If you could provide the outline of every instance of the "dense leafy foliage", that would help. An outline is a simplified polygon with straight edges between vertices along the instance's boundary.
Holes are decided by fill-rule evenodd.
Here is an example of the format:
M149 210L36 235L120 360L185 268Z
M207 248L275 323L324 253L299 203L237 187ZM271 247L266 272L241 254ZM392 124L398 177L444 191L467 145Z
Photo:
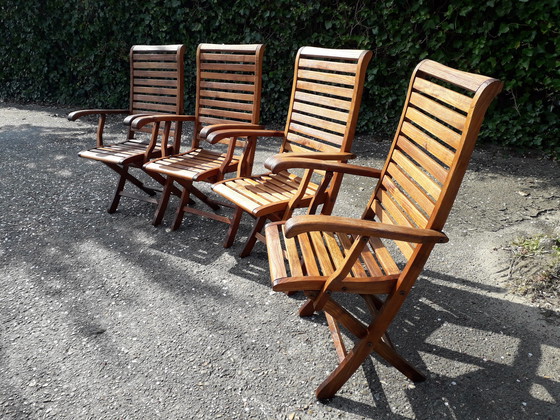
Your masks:
M194 53L199 42L234 43L266 43L263 88L263 120L282 121L285 117L295 52L302 45L371 49L376 54L369 67L359 129L384 135L393 131L398 118L409 76L416 63L424 58L430 58L454 67L490 75L505 81L505 88L486 119L481 137L486 140L523 148L538 148L552 153L560 151L560 130L558 121L560 80L559 69L559 37L560 7L559 0L466 0L459 2L440 0L399 1L395 0L349 1L310 0L303 2L288 0L262 1L178 0L28 0L20 2L0 0L0 61L0 97L10 100L39 101L84 106L123 107L127 104L128 50L132 44L187 44L186 88L188 92L186 109L193 109Z

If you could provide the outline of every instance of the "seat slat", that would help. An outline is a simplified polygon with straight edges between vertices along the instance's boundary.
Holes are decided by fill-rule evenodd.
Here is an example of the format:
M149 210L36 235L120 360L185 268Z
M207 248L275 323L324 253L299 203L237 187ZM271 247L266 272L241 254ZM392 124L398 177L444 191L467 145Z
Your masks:
M317 260L318 260L321 270L324 275L329 275L334 272L334 268L329 256L330 254L328 250L323 241L323 237L320 232L316 231L310 232L310 238L313 245L313 249Z
M299 277L303 275L302 267L297 249L296 239L292 237L293 238L285 238L285 227L282 223L282 232L285 239L286 250L288 258L288 262L290 270L291 276Z
M345 256L348 254L352 246L352 245L356 238L350 237L346 234L342 233L338 233L337 237L340 241L343 247ZM354 277L365 277L366 275L365 271L360 263L360 259L357 259L353 265L351 270Z
M312 248L311 241L307 233L295 236L299 244L299 248L301 252L305 266L305 272L309 275L313 276L317 276L321 275L315 259L315 255Z
M287 277L287 273L285 268L283 252L281 247L272 247L275 249L268 253L268 259L270 266L270 271L271 281L281 278ZM280 243L279 229L274 226L273 228L267 230L267 241L272 241L278 243ZM294 275L293 272L290 274ZM299 275L302 276L301 272Z

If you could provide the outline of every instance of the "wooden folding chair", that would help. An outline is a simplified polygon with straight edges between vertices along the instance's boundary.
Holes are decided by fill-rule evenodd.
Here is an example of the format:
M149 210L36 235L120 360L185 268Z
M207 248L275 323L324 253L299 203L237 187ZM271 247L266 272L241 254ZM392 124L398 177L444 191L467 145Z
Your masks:
M93 109L76 111L69 114L68 119L72 121L87 115L99 115L97 133L97 147L79 153L80 157L101 161L120 175L114 198L107 212L112 213L116 211L121 197L125 196L155 203L156 189L147 186L136 177L129 173L129 167L141 168L146 161L162 155L162 148L159 142L148 143L145 139L135 138L136 130L130 127L125 141L108 145L103 144L103 133L106 116L112 114L126 114L125 124L130 125L138 116L156 114L182 114L184 101L184 45L136 45L130 49L130 96L128 109ZM172 126L166 127L166 137L173 137L173 143L165 145L164 151L168 153L177 153L180 147L181 121ZM141 196L123 191L127 180L149 196ZM163 177L150 175L160 184L164 182ZM142 127L137 131L152 132L152 127Z
M185 212L200 214L222 221L228 221L226 217L190 206L192 194L215 211L220 205L193 185L197 182L214 182L222 180L226 174L236 171L240 175L250 174L254 156L254 143L239 138L222 138L219 142L229 145L225 151L202 148L201 141L217 127L224 128L263 128L258 124L260 116L262 65L264 53L264 46L259 44L251 45L226 45L200 44L197 53L197 70L196 107L194 115L165 116L153 116L137 118L132 127L139 128L151 123L168 125L173 121L194 121L193 138L191 148L187 152L171 154L164 152L161 158L146 163L143 169L154 176L166 177L165 185L153 221L154 226L160 224L165 213L175 182L182 187L181 200L172 227L173 231L180 226ZM158 137L154 130L153 141ZM236 155L235 151L241 149L241 153Z
M279 153L319 160L345 161L353 156L350 152L358 116L366 69L372 55L371 51L357 50L345 50L303 47L297 53L291 99L284 131L220 129L208 135L209 141L215 141L228 136L246 136L253 142L258 137L283 137ZM231 201L237 208L229 222L230 226L224 245L228 248L233 243L243 212L247 212L257 220L241 254L242 257L249 255L257 239L264 240L261 231L266 220L286 220L296 208L311 206L314 212L320 204L324 213L329 213L336 198L342 179L342 174L311 180L311 172L305 172L301 177L288 171L275 174L267 173L254 176L243 176L222 181L213 185L212 190Z
M397 353L387 334L387 330L420 273L435 243L447 242L447 237L441 232L466 170L487 108L502 88L502 82L485 76L458 71L426 59L417 66L412 76L403 112L386 163L381 171L348 164L323 162L279 156L268 162L274 174L296 167L379 177L376 187L361 219L320 215L300 215L283 222L270 223L265 230L273 290L284 292L303 291L309 299L300 310L301 317L310 315L315 311L324 311L333 337L340 363L315 392L319 399L332 397L373 351L414 381L423 381L425 377ZM362 296L373 320L368 325L352 314L348 304L344 306L335 300L335 293L358 294ZM357 341L351 351L346 350L340 330L340 324L356 337Z

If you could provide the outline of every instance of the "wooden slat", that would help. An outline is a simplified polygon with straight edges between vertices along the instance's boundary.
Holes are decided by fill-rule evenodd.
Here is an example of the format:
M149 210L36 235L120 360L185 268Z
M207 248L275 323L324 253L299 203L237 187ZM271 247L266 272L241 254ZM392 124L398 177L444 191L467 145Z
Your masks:
M241 62L256 63L256 55L229 54L202 52L200 56L201 61L214 61L237 62Z
M420 130L415 126L405 120L403 123L401 132L406 135L409 139L413 140L418 146L422 147L446 165L451 166L455 155L453 151L444 146L424 132Z
M387 191L398 204L404 211L414 222L418 227L425 228L428 220L421 210L417 206L417 204L410 200L408 196L404 194L402 190L396 185L392 181L389 177L383 177L382 184Z
M319 81L327 83L333 83L343 85L348 85L352 86L355 82L355 77L353 76L343 75L330 73L326 73L317 71L305 70L299 69L297 73L298 79L307 79L313 81Z
M406 118L418 125L429 132L442 141L446 143L456 150L461 140L461 135L458 133L440 123L414 108L408 107L406 114Z
M205 89L199 91L199 97L204 98L226 99L230 99L234 100L251 102L255 99L254 95L250 94L246 94L234 92L228 92L212 90Z
M409 215L400 208L400 206L395 203L392 196L388 194L386 190L383 188L378 190L377 197L382 204L383 208L388 215L393 219L395 224L403 226L415 227L411 220L409 220Z
M341 134L343 135L346 131L346 125L341 124L306 115L296 112L292 112L290 117L292 122L293 121L300 123L308 124L321 129L330 131Z
M383 243L379 238L375 237L371 237L369 241L371 246L375 253L376 258L380 265L383 269L386 275L395 274L401 273L399 269L391 255Z
M466 119L465 115L457 112L417 92L411 92L410 103L422 109L434 117L450 125L458 130L462 131L464 127Z
M301 251L305 266L305 269L308 275L315 276L319 276L320 272L316 262L315 257L311 243L310 239L306 233L296 236Z
M403 188L410 197L419 204L419 205L428 215L432 212L435 206L433 201L416 183L412 181L404 171L393 162L388 165L387 174L395 179Z
M223 110L211 108L206 108L202 107L198 110L200 115L211 116L217 116L222 117L226 119L230 119L245 120L249 122L253 119L251 113L238 112L230 110Z
M134 88L134 92L136 93L151 94L161 95L176 96L178 95L178 89L176 88L155 87L141 86L135 86Z
M134 78L133 83L136 90L136 86L157 86L172 87L176 87L177 85L177 80L169 79L148 79Z
M398 147L419 164L421 165L423 169L429 173L441 183L445 181L447 174L447 170L440 165L428 155L402 135L398 137Z
M324 118L327 118L340 121L346 124L350 118L348 112L342 112L327 108L295 101L292 109L295 111L303 112Z
M328 96L321 95L299 91L296 90L294 98L296 101L300 101L323 105L333 108L337 108L346 111L350 110L352 105L351 101L335 98Z
M301 90L306 90L312 92L317 92L340 97L345 98L352 98L354 94L354 89L350 88L343 87L311 82L312 81L297 80L296 89Z
M174 53L165 54L163 53L155 53L149 54L133 53L133 61L168 61L177 62L177 55Z
M224 101L208 99L201 98L199 101L200 106L205 106L218 107L235 110L250 111L254 110L253 109L253 104L229 101Z
M301 51L301 57L315 57L335 59L340 59L357 60L362 56L364 52L360 50L348 49L337 49L335 50L317 47L304 47Z
M291 276L298 277L303 276L303 273L298 252L295 238L285 238L285 226L286 225L282 224L282 232L284 237L286 249Z
M344 140L343 136L338 135L333 133L326 132L315 128L302 125L295 122L290 122L288 130L291 132L308 136L313 137L318 140L324 141L334 145L340 146Z
M175 104L179 101L177 97L157 95L134 94L132 99L136 102L153 102L160 103Z
M285 267L283 254L281 246L277 246L280 242L279 228L276 226L271 226L266 229L266 238L267 244L273 244L276 246L267 246L271 280L273 281L279 278L287 277L287 273Z
M392 157L392 160L407 173L410 178L415 180L422 188L436 200L438 198L441 191L441 186L438 184L421 170L408 158L399 150L395 150Z
M178 77L178 73L175 69L175 71L159 71L139 70L134 70L132 75L136 78L145 78L143 77L152 78L166 78L170 79L172 78L177 79Z
M357 70L357 66L356 63L340 62L329 61L313 59L300 58L299 62L299 66L303 68L310 68L314 69L334 71L339 72L343 72L355 74Z
M239 72L255 72L256 68L256 64L249 64L227 63L216 63L200 62L200 70L205 71L216 71Z
M295 150L293 146L297 147L297 145L305 146L307 152L311 151L330 152L335 152L339 151L339 147L329 144L322 143L318 141L304 137L292 132L288 132L287 139L286 150Z
M137 111L160 111L172 113L176 112L177 108L176 106L167 105L150 103L137 102L133 102L132 106L134 114Z
M426 60L421 64L420 71L421 71L441 80L454 84L468 90L475 91L484 83L488 81L489 77L482 75L470 73L457 70L453 70L437 62Z
M224 73L204 71L199 74L202 79L219 80L233 81L242 82L254 82L254 75L250 75L230 73Z
M150 69L157 70L170 69L174 70L178 67L176 62L153 62L155 61L148 62L138 61L134 61L133 64L133 68L136 69Z
M316 231L312 231L310 234L310 238L313 244L314 252L324 275L331 275L335 269L330 259L328 250L323 241L323 238L320 232Z
M357 238L355 237L350 237L343 233L339 233L337 236L341 243L343 247L345 256L349 253L350 249ZM365 277L366 273L360 262L360 259L358 258L353 265L351 270L352 274L356 277Z
M433 97L451 106L459 109L466 113L469 111L472 101L470 97L464 95L420 77L416 77L413 85L413 89Z
M251 92L255 92L255 85L253 84L226 83L224 82L208 81L202 80L200 83L200 87L204 89L215 89L225 91L238 91Z

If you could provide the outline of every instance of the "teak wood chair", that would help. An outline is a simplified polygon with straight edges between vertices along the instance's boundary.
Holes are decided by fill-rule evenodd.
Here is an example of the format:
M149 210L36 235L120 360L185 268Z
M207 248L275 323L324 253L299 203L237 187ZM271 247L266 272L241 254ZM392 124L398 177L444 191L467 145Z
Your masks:
M448 240L442 231L470 159L486 110L496 95L501 91L502 83L496 79L456 70L426 59L417 66L412 76L400 122L384 167L381 171L342 163L317 162L308 159L298 160L288 156L275 158L268 163L274 174L295 167L309 168L375 177L379 179L361 219L320 215L298 215L285 222L270 223L265 230L273 290L283 292L303 291L309 299L300 310L300 316L309 316L315 311L324 311L334 342L340 363L315 392L319 399L331 398L353 374L371 353L375 352L413 381L422 381L426 377L397 353L387 334L388 327L396 315L420 273L434 245ZM344 306L334 296L338 293L362 295L371 314L371 321L368 325L352 313L347 302ZM341 335L340 325L344 326L357 340L352 350L347 351Z
M95 148L80 152L78 156L102 162L120 175L116 191L108 212L112 213L116 211L121 197L125 196L155 203L156 189L147 186L136 177L129 173L129 167L141 168L146 161L161 155L162 150L167 153L177 153L180 147L181 121L172 126L165 127L167 137L173 137L173 143L163 146L158 142L148 142L144 139L136 138L136 131L152 132L152 127L143 127L136 130L131 127L132 121L142 115L161 114L182 114L184 101L184 45L136 45L130 49L130 96L128 109L93 109L76 111L69 114L68 119L72 121L87 115L99 115L97 133L97 144ZM111 114L121 114L128 115L124 121L129 127L126 140L115 144L104 145L103 134L106 116ZM149 196L141 196L123 191L127 180ZM164 181L163 177L150 175L161 185Z
M279 137L283 139L279 153L319 160L345 161L353 157L350 152L358 116L366 69L372 55L371 51L331 49L304 47L297 52L291 99L284 131L266 130L218 130L208 136L211 142L227 136L246 136L253 141L258 137ZM230 227L224 244L227 248L233 243L243 212L246 212L256 219L254 227L241 254L242 257L249 255L257 239L264 240L261 231L267 219L286 220L296 208L311 206L314 212L320 204L324 213L329 213L336 198L342 179L341 173L312 182L311 172L307 171L301 177L288 171L277 173L266 173L250 177L244 176L222 181L212 186L212 190L232 202L236 207L235 213L229 221Z
M173 231L180 226L185 212L198 214L222 221L227 221L226 217L192 207L191 194L214 210L218 209L220 204L210 198L193 184L197 182L213 183L222 180L226 174L236 171L238 175L246 175L250 174L255 152L254 144L236 136L232 138L223 138L218 142L228 145L226 152L202 147L201 142L218 127L223 128L263 128L258 124L260 116L262 65L264 53L264 45L226 45L200 44L197 53L197 69L196 106L194 115L158 116L141 117L134 121L133 127L139 128L151 123L165 123L190 121L194 122L193 138L191 148L186 152L178 154L169 154L164 151L162 157L146 163L142 169L153 175L166 178L164 189L158 204L152 224L156 225L160 224L165 213L175 182L182 187L181 199L172 227ZM242 154L235 155L235 151L240 149ZM154 130L153 141L158 137Z

